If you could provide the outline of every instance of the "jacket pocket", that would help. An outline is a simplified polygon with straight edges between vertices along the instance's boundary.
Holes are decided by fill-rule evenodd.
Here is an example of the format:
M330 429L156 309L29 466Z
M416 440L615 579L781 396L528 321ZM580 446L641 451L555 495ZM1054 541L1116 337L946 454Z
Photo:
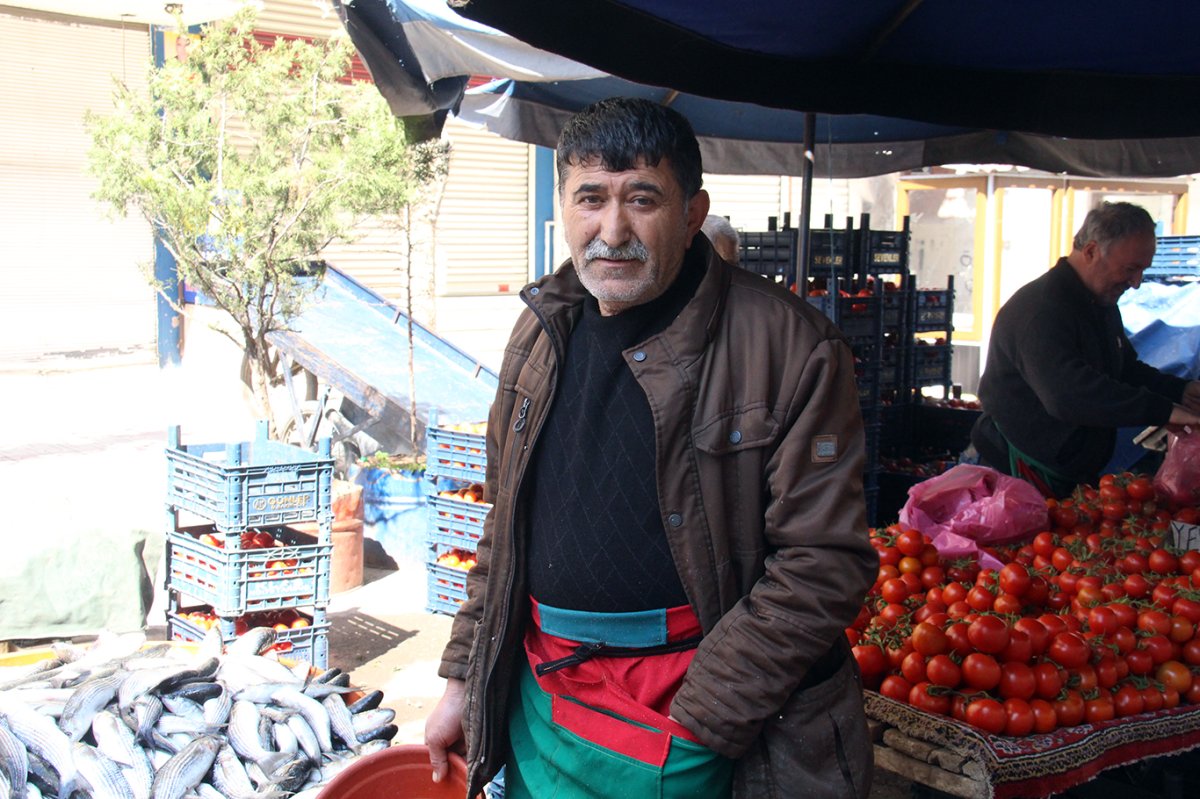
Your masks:
M711 455L720 456L748 449L766 446L774 441L781 426L765 405L758 405L723 412L699 423L693 431L697 449Z
M799 796L817 799L865 799L869 793L873 763L873 752L862 704L862 692L853 658L847 658L838 671L827 680L792 695L781 710L764 724L758 740L737 765L734 784L734 799Z

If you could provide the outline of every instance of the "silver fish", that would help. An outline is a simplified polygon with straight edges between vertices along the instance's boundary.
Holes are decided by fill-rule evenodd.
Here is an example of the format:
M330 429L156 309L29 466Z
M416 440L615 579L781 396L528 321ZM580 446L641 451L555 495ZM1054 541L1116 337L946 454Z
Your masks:
M330 719L327 711L323 705L294 688L281 688L272 693L271 699L284 706L292 708L300 712L309 723L317 737L323 751L332 750Z
M304 785L313 769L311 761L303 755L298 755L280 765L273 771L268 773L265 781L261 787L266 790L273 790L288 794L293 793Z
M382 690L372 690L353 702L347 705L347 709L353 714L377 708L381 703L384 696Z
M93 799L133 799L133 792L119 766L90 745L76 741L73 745L73 753L80 780L87 785Z
M231 642L226 644L224 652L228 655L259 655L266 649L276 642L277 635L274 629L269 627L257 627L251 629Z
M373 710L360 713L353 716L353 723L356 733L361 736L368 731L378 729L391 723L395 718L396 712L390 708L378 708Z
M165 710L176 716L198 722L204 722L203 710L200 704L185 697L174 694L163 694L161 697Z
M357 753L359 741L353 718L341 697L337 695L332 695L325 698L322 704L328 714L330 726L333 733L339 737L351 751Z
M233 703L227 734L229 743L238 754L254 762L260 762L276 754L265 747L259 733L260 710L253 702L238 700Z
M201 736L191 741L183 750L169 759L157 772L154 779L152 790L152 799L181 799L198 786L212 766L221 745L220 739L212 736Z
M291 755L295 755L300 751L299 742L295 734L285 722L274 722L272 732L275 743L275 747L279 752Z
M301 749L315 765L319 765L322 758L322 753L318 739L307 721L301 715L297 714L292 716L287 720L287 724L292 731Z
M227 723L233 702L232 694L220 683L216 683L221 689L217 695L205 701L202 707L203 718L206 723L216 725Z
M94 715L106 707L115 697L128 672L117 671L85 681L76 689L67 702L59 721L59 726L73 742L78 742L90 728Z
M139 696L128 710L120 705L121 715L135 732L137 741L150 745L153 730L164 710L161 700L157 695L151 694Z
M222 796L232 799L271 799L284 795L279 791L269 789L261 792L252 784L245 767L231 747L223 746L213 767L213 776L214 784Z
M135 799L149 799L154 776L154 768L146 751L136 743L134 732L111 711L103 710L93 719L92 734L97 744L97 748L107 757L120 765Z
M72 742L58 727L53 720L34 711L0 694L0 717L6 720L9 728L17 738L59 773L59 799L67 799L76 784L76 770L71 749Z
M302 685L303 681L282 664L267 658L246 656L236 657L227 656L222 659L218 677L235 696L243 690L265 683L276 683L282 685Z
M24 743L17 738L8 727L6 723L0 723L0 771L6 779L11 794L18 798L24 796L29 768L28 754Z
M27 789L27 794L30 788L36 786L40 792L49 796L59 796L61 785L57 771L33 751L28 751L28 761L29 767Z

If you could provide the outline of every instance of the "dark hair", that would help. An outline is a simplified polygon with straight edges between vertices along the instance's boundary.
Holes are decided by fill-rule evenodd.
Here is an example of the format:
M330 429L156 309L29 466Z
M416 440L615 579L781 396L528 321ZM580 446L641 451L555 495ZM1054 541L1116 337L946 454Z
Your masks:
M1138 234L1156 234L1155 224L1149 213L1143 207L1127 202L1106 202L1089 212L1073 241L1073 247L1078 250L1083 249L1089 241L1096 241L1102 253L1106 254L1113 242Z
M677 111L644 99L618 97L598 101L578 112L564 126L557 144L557 168L560 186L565 182L566 168L598 158L605 170L617 172L635 168L640 160L650 166L655 166L666 157L686 199L691 199L702 187L702 162L698 143L689 121Z

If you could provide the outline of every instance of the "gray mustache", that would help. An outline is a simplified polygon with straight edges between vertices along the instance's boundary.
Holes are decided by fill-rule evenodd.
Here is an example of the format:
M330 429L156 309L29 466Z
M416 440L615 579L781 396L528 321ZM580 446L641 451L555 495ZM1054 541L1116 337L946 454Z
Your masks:
M599 238L594 238L586 247L584 256L587 261L598 259L613 260L635 260L644 262L649 260L650 255L645 245L635 238L626 244L615 248L609 246Z

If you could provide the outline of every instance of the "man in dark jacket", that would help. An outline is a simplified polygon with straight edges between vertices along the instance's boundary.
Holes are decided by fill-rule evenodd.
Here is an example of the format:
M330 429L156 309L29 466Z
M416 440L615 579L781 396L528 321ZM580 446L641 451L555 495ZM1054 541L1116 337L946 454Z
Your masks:
M1018 290L996 315L979 392L983 412L971 435L984 464L1030 481L1047 496L1063 497L1077 484L1095 484L1113 454L1117 427L1200 423L1200 381L1189 381L1163 373L1139 360L1126 336L1117 302L1125 290L1139 286L1156 248L1154 221L1144 209L1131 203L1106 203L1090 212L1074 239L1072 252L1045 274Z
M699 231L708 209L698 144L688 122L675 111L647 101L618 99L599 102L574 116L561 133L557 154L563 225L572 260L521 292L527 306L509 340L487 429L486 501L493 504L441 666L447 690L426 724L434 775L446 773L446 750L465 738L472 796L504 765L508 797L865 797L873 762L857 672L844 635L875 576L879 562L868 540L862 484L865 439L855 386L853 353L834 326L799 297L716 256Z

